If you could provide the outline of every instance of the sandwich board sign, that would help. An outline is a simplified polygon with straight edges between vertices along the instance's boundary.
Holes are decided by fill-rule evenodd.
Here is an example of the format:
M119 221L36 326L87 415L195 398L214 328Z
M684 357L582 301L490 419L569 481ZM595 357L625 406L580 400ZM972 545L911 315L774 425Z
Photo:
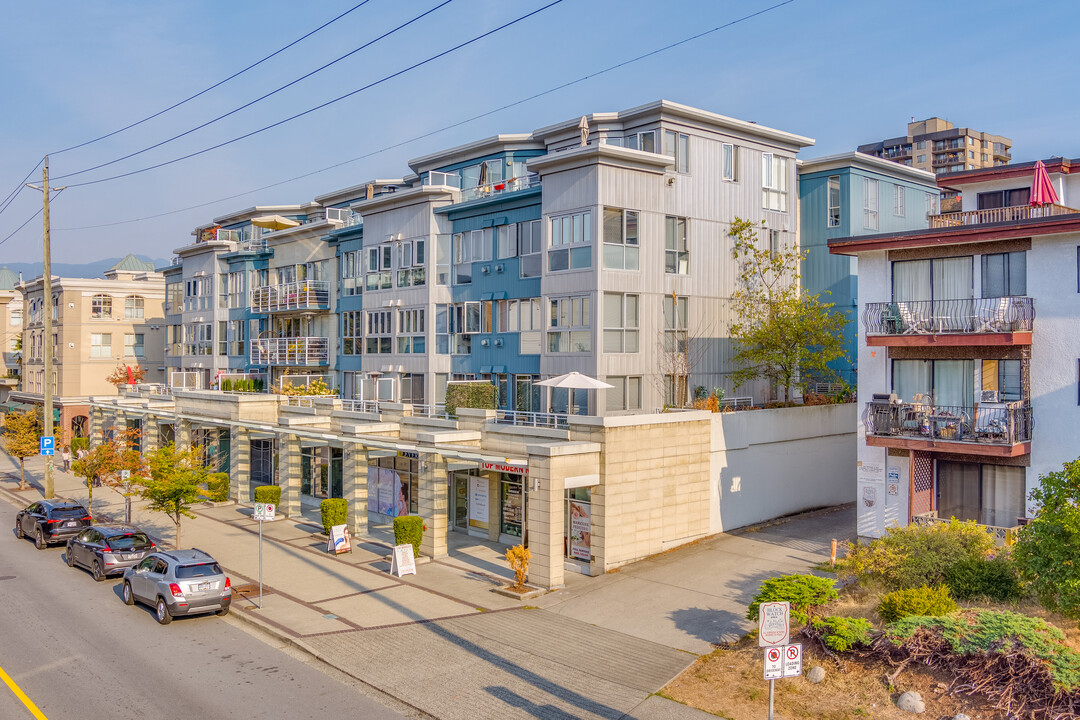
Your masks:
M781 679L784 675L783 670L783 664L784 652L782 647L769 647L764 649L764 679L769 680Z
M801 643L788 644L783 649L784 654L783 663L783 677L797 677L802 675L802 647Z
M327 553L340 554L346 552L352 552L350 538L346 524L332 526L328 542Z
M759 605L759 618L758 635L759 647L778 647L787 645L790 640L790 602L764 602Z
M402 544L394 547L393 552L390 573L398 577L402 577L407 574L416 574L415 563L412 544Z

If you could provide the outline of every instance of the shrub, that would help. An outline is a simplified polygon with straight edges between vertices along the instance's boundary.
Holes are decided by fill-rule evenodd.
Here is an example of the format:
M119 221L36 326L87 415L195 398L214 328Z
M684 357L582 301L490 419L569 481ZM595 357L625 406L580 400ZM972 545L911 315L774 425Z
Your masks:
M411 515L394 517L393 524L395 541L395 545L412 544L414 557L420 557L420 547L424 530L424 524L423 519L419 516Z
M215 502L223 502L228 501L229 497L230 485L228 473L220 472L218 473L210 473L208 476L206 494L208 500Z
M791 620L803 623L807 623L812 608L823 605L838 597L834 580L810 575L796 574L767 579L761 586L748 609L746 617L750 620L758 620L759 605L764 602L788 601L791 606Z
M270 503L276 506L280 504L281 494L281 487L276 485L263 485L254 488L254 501L258 503Z
M70 450L73 456L76 456L79 450L89 450L89 438L85 437L78 437L72 439L70 443Z
M962 599L982 597L997 601L1008 601L1020 598L1023 594L1017 570L1008 557L1000 556L993 558L975 558L962 560L946 570L945 581L955 598Z
M868 620L861 618L854 618L835 616L831 616L823 618L813 618L812 623L813 629L821 633L823 643L829 648L837 652L846 652L857 646L865 646L870 644L872 640L873 627Z
M853 577L863 584L878 585L889 590L941 585L949 568L962 560L986 558L993 549L993 538L979 525L971 521L963 522L954 519L947 523L937 523L927 526L912 525L889 529L885 536L866 543L848 543L846 557L836 565L838 576L842 578Z
M450 382L447 387L445 402L446 412L451 416L456 415L457 408L496 409L496 389L493 384L485 382Z
M514 587L520 590L524 588L526 580L531 553L524 545L516 545L507 549L506 556L507 561L511 569L515 575L515 583Z
M342 498L330 498L322 500L320 508L321 510L321 517L324 530L328 535L332 527L345 524L347 523L348 509L348 501Z
M943 616L955 612L958 608L947 586L931 587L924 586L895 591L885 595L880 602L877 610L882 619L888 622L893 622L909 616Z
M1062 470L1040 476L1039 482L1030 494L1030 500L1040 508L1034 518L1020 530L1017 542L1013 549L1013 558L1022 579L1029 583L1043 606L1071 617L1080 617L1080 562L1076 562L1077 548L1080 544L1080 459L1063 464Z

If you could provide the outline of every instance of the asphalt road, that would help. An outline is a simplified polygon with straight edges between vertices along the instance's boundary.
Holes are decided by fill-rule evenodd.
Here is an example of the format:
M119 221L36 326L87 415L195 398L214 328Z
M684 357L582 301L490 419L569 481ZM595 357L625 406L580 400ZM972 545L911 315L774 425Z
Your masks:
M0 667L48 720L79 718L118 720L171 717L198 720L215 717L313 719L353 718L378 719L403 717L366 694L354 683L346 684L305 663L299 653L291 654L269 645L240 628L237 621L212 615L176 619L168 627L159 626L148 607L123 605L119 580L96 584L85 570L67 568L61 545L38 552L29 540L17 540L12 532L16 510L0 498ZM7 684L0 682L0 719L13 720L35 717Z

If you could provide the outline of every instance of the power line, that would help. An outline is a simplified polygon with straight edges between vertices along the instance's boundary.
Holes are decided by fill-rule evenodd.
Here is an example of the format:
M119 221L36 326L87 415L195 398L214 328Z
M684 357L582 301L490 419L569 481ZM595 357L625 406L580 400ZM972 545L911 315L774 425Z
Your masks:
M343 95L271 124L215 145L166 161L136 170L108 177L67 185L72 188L97 184L131 176L166 166L210 152L277 127L322 109L374 87L434 61L520 22L563 2L565 0L554 0L540 8L474 37L451 48Z
M42 164L44 157L42 157L34 167L27 174L0 204L0 215L11 205L17 195L25 188L25 183L36 171Z
M298 83L365 49L447 5L454 0L444 0L442 3L368 42L306 74L251 101L188 130L152 145L107 162L103 163L78 171L56 176L57 180L76 176L118 163L162 146L195 132L260 102Z
M164 109L119 129L104 135L49 154L56 155L86 146L111 137L149 121L183 105L215 89L294 46L368 3L371 0L364 0L356 5L290 43L250 65L201 91Z
M36 218L41 215L43 211L42 209L38 209L35 213L11 233L2 240L0 240L0 245L5 243L13 237L27 225Z

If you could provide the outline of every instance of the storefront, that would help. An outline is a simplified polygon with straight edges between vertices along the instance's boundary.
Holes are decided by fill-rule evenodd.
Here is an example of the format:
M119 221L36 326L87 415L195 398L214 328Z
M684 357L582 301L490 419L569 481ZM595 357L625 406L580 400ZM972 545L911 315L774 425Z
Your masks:
M416 513L419 476L419 454L414 451L384 451L377 451L370 454L367 485L369 522L378 523L392 523L394 517Z
M343 498L343 451L340 447L320 446L301 446L301 495L320 501L329 498Z
M450 489L452 500L452 526L454 530L508 545L527 544L527 532L525 520L527 511L527 496L526 483L528 468L523 464L500 463L483 461L477 467L451 472Z

